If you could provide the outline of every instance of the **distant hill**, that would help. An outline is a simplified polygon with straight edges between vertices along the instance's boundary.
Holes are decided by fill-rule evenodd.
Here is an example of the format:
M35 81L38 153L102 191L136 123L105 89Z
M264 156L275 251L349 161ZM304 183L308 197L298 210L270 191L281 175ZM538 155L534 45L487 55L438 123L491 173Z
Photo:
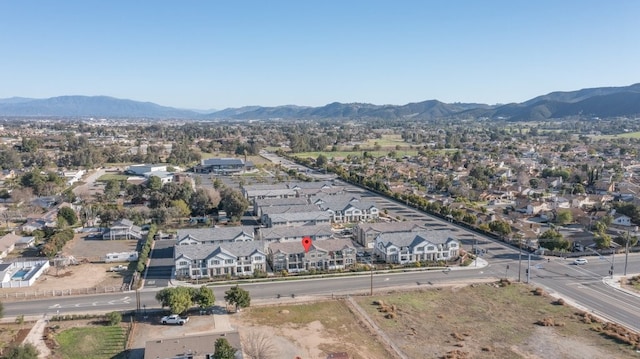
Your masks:
M534 98L525 102L494 106L484 104L456 103L444 103L437 100L430 100L402 105L377 105L365 103L343 103L335 102L319 107L312 107L289 105L272 107L248 106L237 108L230 108L210 113L162 106L148 102L141 102L104 96L64 96L45 99L14 98L0 99L0 116L23 117L82 117L127 118L217 120L322 119L368 119L399 120L406 119L429 120L444 118L497 118L515 121L541 120L574 116L607 118L621 116L633 117L640 116L640 83L629 86L592 88L566 92L554 92Z
M35 99L15 98L0 100L0 115L20 117L93 117L124 118L128 117L137 118L196 118L201 115L193 111L161 106L150 102L141 102L104 96L61 96L45 99Z

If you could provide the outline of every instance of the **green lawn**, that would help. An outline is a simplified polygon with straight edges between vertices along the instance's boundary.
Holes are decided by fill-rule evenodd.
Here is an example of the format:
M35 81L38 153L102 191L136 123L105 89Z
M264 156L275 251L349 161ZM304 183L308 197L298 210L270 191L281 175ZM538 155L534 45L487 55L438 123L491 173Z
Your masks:
M128 177L129 176L124 175L114 174L104 174L97 179L98 182L107 182L112 180L119 181L126 181Z
M56 339L61 347L55 351L66 359L98 359L117 358L119 354L124 351L126 337L124 328L117 326L105 326L103 327L81 327L68 329L63 331L56 335Z
M630 132L628 133L624 133L613 135L607 135L593 136L593 138L600 139L606 139L625 138L640 138L640 132Z

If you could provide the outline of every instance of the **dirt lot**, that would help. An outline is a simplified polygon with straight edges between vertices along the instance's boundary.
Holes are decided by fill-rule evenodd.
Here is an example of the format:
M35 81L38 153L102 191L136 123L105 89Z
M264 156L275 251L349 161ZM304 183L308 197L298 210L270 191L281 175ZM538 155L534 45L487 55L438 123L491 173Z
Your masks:
M619 343L602 334L602 323L584 318L579 311L566 305L556 305L553 298L533 294L531 288L521 285L498 286L484 283L470 286L444 287L418 291L396 291L373 297L355 297L357 304L382 331L409 358L525 358L529 359L638 358L632 346ZM287 358L324 359L330 352L346 352L356 359L394 358L393 354L380 338L343 299L307 302L311 298L297 298L288 304L260 303L235 314L226 314L220 307L215 315L193 316L186 326L165 326L158 324L158 317L150 316L136 325L131 340L132 346L131 359L142 358L145 341L163 338L198 334L235 328L239 330L245 344L261 334L268 338L274 358ZM14 325L3 333L17 335L18 327ZM538 321L556 325L543 326Z
M138 241L111 241L93 240L87 239L87 234L78 234L63 248L63 255L72 256L81 264L57 268L52 267L30 287L24 288L6 288L0 289L0 300L13 300L36 295L41 296L53 290L69 292L71 289L75 294L99 290L119 288L123 285L123 281L130 272L108 272L109 268L123 263L87 263L82 259L98 260L107 253L114 252L122 252L135 250Z
M584 318L581 312L567 305L558 305L553 298L543 295L535 295L529 286L512 284L502 287L492 284L480 284L472 286L452 287L414 292L397 293L369 298L359 297L358 303L401 350L411 358L556 358L560 359L611 358L638 358L633 346L619 343L602 334L602 324L591 318Z

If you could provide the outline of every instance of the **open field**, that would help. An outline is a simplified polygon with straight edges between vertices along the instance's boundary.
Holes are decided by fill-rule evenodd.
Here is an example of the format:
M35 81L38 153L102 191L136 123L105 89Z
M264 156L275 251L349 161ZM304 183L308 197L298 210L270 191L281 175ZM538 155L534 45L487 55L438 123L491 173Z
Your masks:
M452 287L414 292L396 293L368 298L358 298L358 303L403 352L410 358L444 358L450 355L455 358L638 358L632 346L619 343L601 334L602 324L582 317L578 310L567 305L559 305L546 295L535 295L529 286L512 284L502 287L495 284L479 284L465 287ZM536 324L539 320L548 326Z
M120 326L103 326L78 327L61 330L58 329L54 335L56 341L59 346L53 354L52 358L79 359L90 359L115 358L125 350L125 329Z
M132 251L137 247L137 241L129 240L110 241L106 240L92 240L87 238L87 234L76 234L73 239L66 244L62 252L65 256L72 256L78 260L79 264L58 268L52 267L30 287L14 288L3 288L0 292L0 300L4 301L47 296L53 291L69 294L87 293L85 294L107 291L119 290L132 271L108 272L109 268L119 264L129 265L125 263L110 263L92 262L102 260L107 253Z
M110 173L102 175L95 181L100 182L117 181L126 181L129 176L111 173Z
M268 334L271 339L272 344L278 352L277 358L325 358L331 352L348 352L353 359L376 358L390 358L389 354L381 344L362 326L354 315L342 301L325 301L314 303L259 307L249 308L230 316L231 323L234 327L238 327L241 333L259 333Z
M213 320L208 316L194 316L187 327L170 327L158 325L154 322L139 324L137 348L142 347L145 341L198 333L219 329L238 328L245 345L254 338L265 335L275 352L274 358L325 358L329 352L345 352L358 359L386 359L395 357L380 338L385 335L409 358L542 358L547 359L638 358L633 346L619 342L604 334L610 328L589 315L567 305L558 304L554 299L525 285L511 284L500 286L495 283L476 284L431 288L417 291L389 291L382 295L354 297L356 303L383 333L374 333L367 322L343 299L312 302L299 302L310 299L292 298L288 304L263 303ZM108 327L90 320L61 322L56 336L73 327L97 329L72 331L67 334L82 342L82 347L89 347L110 336L116 339L110 342L115 354L83 355L87 358L114 358L121 335L102 333ZM29 328L32 323L5 324L0 327L0 341L7 343L19 335L19 328ZM76 332L86 332L85 338L74 337ZM632 332L626 338L634 338ZM60 343L67 342L61 336ZM640 341L637 334L634 340Z

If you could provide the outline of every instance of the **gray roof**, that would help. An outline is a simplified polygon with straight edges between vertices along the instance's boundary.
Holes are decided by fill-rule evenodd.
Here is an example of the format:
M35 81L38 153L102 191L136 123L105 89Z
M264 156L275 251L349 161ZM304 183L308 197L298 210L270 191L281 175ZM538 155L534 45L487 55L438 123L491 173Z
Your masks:
M341 250L345 248L355 248L355 247L350 239L328 239L326 240L316 241L312 241L312 246L326 251L332 251ZM305 251L305 250L301 242L273 242L268 245L269 251L272 253L278 252L278 251L291 254L296 253L301 253Z
M262 207L261 209L262 213L267 215L274 214L288 213L305 212L312 212L320 210L317 205L309 204L305 204L303 205L279 206Z
M144 359L168 358L172 358L191 353L214 354L215 350L214 345L215 341L219 338L225 338L233 348L238 350L236 357L241 357L241 342L240 337L237 331L229 332L212 333L190 336L183 336L171 338L149 340L145 344Z
M272 198L256 199L255 202L256 206L263 208L274 206L282 206L299 205L308 204L307 198L293 197L289 197L287 198Z
M175 245L174 258L178 258L183 255L193 260L200 259L205 259L221 252L232 256L239 257L249 256L258 251L265 254L265 241L249 241L245 242L226 242L221 244L213 243L208 243L188 245Z
M379 232L415 232L416 230L423 231L428 230L422 221L403 221L401 222L390 222L368 223L361 223L356 226L364 232L371 230Z
M318 210L318 211L309 212L293 213L285 213L269 215L268 217L272 223L278 223L294 221L294 222L307 221L324 220L326 221L331 219L331 215L327 212Z
M254 227L250 226L224 226L226 227L204 228L197 228L177 229L177 239L179 240L189 235L194 238L203 241L210 241L217 240L222 241L234 239L242 233L245 233L251 237L255 237L254 232Z
M250 190L245 189L244 191L248 197L267 197L290 196L296 196L296 191L292 189L282 188L278 188L276 189L253 189L255 190L249 189Z
M350 194L344 194L342 195L333 195L317 196L314 198L312 198L312 202L318 204L322 209L336 211L344 211L350 207L353 207L362 210L366 210L371 208L376 207L374 202L367 200L362 200L361 196Z
M295 226L291 227L284 227L262 228L258 229L259 237L263 240L273 240L290 237L315 236L330 236L333 234L330 224L324 224L320 225Z
M434 230L436 231L413 232L380 233L376 240L382 242L385 248L393 245L400 247L412 247L424 241L434 244L445 244L450 240L455 239L454 232L447 230Z
M239 165L244 165L244 161L242 159L238 158L211 158L207 159L203 159L201 163L204 166L218 166Z

